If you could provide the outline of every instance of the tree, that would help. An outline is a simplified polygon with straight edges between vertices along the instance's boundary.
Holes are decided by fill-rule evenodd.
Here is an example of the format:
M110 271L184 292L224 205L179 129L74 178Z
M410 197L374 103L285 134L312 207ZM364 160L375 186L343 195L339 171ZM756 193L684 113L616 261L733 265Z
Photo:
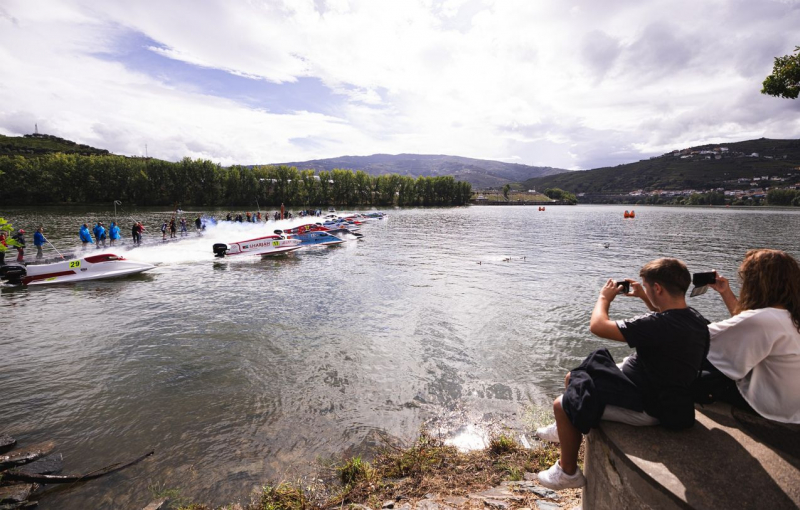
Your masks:
M796 99L800 93L800 46L796 46L794 54L775 58L773 72L764 81L761 93L773 96L792 99Z
M509 195L508 197L511 188L510 184L505 184L503 187L503 195L506 201L510 200L509 199Z

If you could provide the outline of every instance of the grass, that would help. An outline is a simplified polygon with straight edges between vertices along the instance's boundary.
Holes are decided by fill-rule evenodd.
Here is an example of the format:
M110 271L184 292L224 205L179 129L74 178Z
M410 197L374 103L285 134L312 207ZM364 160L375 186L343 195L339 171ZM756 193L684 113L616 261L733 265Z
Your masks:
M245 510L312 510L345 507L350 504L362 504L379 509L384 501L418 500L431 493L447 496L463 496L499 485L502 481L518 481L523 479L525 472L537 472L550 467L559 457L558 445L542 444L532 449L525 449L505 432L492 438L487 449L475 451L461 452L423 430L413 444L403 448L388 444L368 462L360 456L350 458L341 463L325 468L331 474L322 487L305 487L299 482L287 482L263 487L262 492L252 495L250 504L240 506ZM205 505L186 505L179 510L212 510Z

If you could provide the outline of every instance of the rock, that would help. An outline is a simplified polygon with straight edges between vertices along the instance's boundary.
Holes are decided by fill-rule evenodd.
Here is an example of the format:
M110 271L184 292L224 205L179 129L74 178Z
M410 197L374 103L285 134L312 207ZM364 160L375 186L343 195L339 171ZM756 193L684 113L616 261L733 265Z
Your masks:
M26 483L17 483L0 487L0 504L5 503L18 503L27 500L31 493L35 488L34 484Z
M540 500L536 500L536 505L538 510L556 510L560 508L560 505L550 502Z
M503 501L490 499L484 499L484 503L486 506L500 510L507 510L511 507L509 504Z
M0 436L0 453L3 453L13 448L17 441L9 435L4 434Z
M439 506L436 502L431 499L427 499L421 500L416 504L416 510L439 510Z
M152 502L146 506L143 510L160 510L167 500L166 499L162 499L162 500Z
M351 504L346 507L352 510L372 510L367 506L359 504Z
M432 493L429 493L425 494L424 498L429 499L436 499L438 496L438 494Z
M510 487L497 486L499 487L494 487L480 493L472 494L469 495L470 498L479 499L493 499L517 501L521 501L525 499L524 496L517 495L513 493Z
M412 510L412 506L411 504L406 502L407 503L403 503L397 510Z
M538 475L535 473L529 472L525 472L523 475L524 480L529 481L538 481Z
M469 502L469 498L457 496L447 496L442 500L451 505L458 506L462 506Z
M383 502L382 507L384 509L393 509L395 505L395 501L393 500L388 500Z

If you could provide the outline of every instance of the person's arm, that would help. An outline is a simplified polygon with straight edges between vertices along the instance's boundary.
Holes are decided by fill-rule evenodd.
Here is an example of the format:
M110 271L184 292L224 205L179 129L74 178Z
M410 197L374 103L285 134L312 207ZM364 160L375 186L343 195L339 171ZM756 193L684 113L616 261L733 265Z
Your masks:
M622 286L616 286L614 281L609 279L601 290L591 316L590 325L590 331L594 334L602 338L624 342L625 340L615 321L610 320L608 313L610 304L622 288Z
M716 273L716 282L709 285L709 287L718 292L721 296L730 314L733 316L738 305L738 300L730 288L728 279Z

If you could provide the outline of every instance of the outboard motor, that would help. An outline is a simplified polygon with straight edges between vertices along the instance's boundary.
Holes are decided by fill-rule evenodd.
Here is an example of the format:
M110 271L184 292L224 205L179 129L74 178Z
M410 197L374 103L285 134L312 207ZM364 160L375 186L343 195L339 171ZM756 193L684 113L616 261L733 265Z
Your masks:
M6 265L0 266L0 279L4 280L13 285L18 285L22 283L22 279L27 275L27 271L24 265L16 264Z
M281 235L283 234L283 231L279 229L275 229L277 230L274 230L274 234Z
M227 244L221 243L217 243L213 245L213 251L215 255L215 257L222 258L227 254L228 248Z

